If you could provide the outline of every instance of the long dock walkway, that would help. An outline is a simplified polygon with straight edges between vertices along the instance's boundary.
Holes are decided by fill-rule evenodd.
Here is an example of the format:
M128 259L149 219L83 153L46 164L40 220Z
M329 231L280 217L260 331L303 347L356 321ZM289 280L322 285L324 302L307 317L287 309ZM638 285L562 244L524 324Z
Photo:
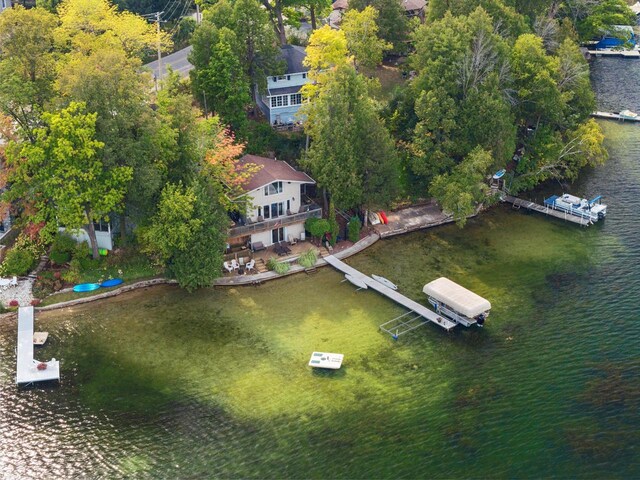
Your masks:
M557 210L526 200L525 200L508 195L502 195L502 200L514 205L514 207L521 208L521 207L561 219L584 226L588 226L592 224L590 220L585 218L576 216L562 211Z
M333 267L362 281L370 288L385 296L425 319L425 323L429 321L449 331L454 328L457 324L450 320L441 316L424 306L387 287L343 262L332 255L324 256L324 260ZM393 335L393 331L384 330Z
M640 58L640 51L636 50L588 50L589 55L597 57L621 57L625 58L636 59Z
M34 307L31 306L27 307L20 307L18 313L17 365L16 380L17 384L26 384L43 381L52 380L59 380L60 376L59 365L59 361L53 359L48 362L41 362L34 359L33 332L34 334ZM42 363L47 367L43 369L38 369L38 365Z

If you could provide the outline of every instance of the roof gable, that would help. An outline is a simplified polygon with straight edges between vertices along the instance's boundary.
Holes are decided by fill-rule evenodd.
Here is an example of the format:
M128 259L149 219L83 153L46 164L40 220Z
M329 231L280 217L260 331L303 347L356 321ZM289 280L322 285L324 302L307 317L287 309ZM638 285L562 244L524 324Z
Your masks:
M273 159L247 154L242 157L239 161L240 165L253 164L261 167L243 186L247 193L277 181L285 181L315 184L315 181L305 173L295 169L285 161L280 161Z

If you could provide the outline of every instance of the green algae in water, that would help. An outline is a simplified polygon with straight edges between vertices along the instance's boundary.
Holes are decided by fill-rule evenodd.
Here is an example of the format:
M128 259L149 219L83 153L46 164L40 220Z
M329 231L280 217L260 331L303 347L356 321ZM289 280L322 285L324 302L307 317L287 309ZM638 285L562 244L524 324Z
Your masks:
M378 325L404 312L400 307L371 291L356 291L340 274L326 267L310 278L301 274L257 287L212 289L190 294L168 286L132 293L105 302L39 315L38 319L61 340L46 352L62 359L66 376L59 394L72 395L83 407L107 418L119 434L112 438L97 437L121 476L175 477L179 476L356 478L433 476L437 477L486 476L549 476L585 473L580 464L594 450L580 451L574 446L590 435L594 412L574 411L575 400L589 384L574 381L581 362L591 354L590 339L572 317L563 317L569 296L579 294L586 278L609 267L614 258L600 251L598 244L617 245L617 241L600 230L571 228L560 222L498 208L473 221L465 231L451 226L380 242L347 262L367 273L379 273L398 284L402 292L424 304L423 284L443 274L491 300L494 309L485 329L459 329L449 335L433 325L424 326L397 342L378 331ZM336 372L316 372L306 365L313 350L345 353L344 368ZM139 443L151 444L145 451L126 452L119 446ZM598 307L582 302L585 309Z

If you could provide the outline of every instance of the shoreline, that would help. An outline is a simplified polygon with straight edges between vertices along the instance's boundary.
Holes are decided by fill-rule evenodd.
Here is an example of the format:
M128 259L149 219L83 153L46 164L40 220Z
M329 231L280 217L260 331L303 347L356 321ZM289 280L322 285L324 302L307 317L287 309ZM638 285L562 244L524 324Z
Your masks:
M402 235L420 230L432 228L454 222L453 218L440 212L437 216L427 217L431 220L426 223L414 223L408 226L390 231L381 231L374 226L373 232L349 247L334 254L338 259L345 259L361 252L380 240ZM56 310L114 297L127 292L158 285L177 285L177 280L160 277L136 282L102 293L90 296L64 301L41 307L35 306L36 312L41 312ZM291 269L286 274L278 274L272 271L251 275L220 277L208 288L221 287L259 285L265 282L305 272L305 268L299 265L292 265ZM17 311L11 311L0 315L0 320L7 320L17 316ZM414 214L414 209L422 207L419 205L411 205L392 213L398 214L404 211L410 211ZM329 264L321 256L312 268L318 268ZM434 203L429 202L424 208L434 207Z

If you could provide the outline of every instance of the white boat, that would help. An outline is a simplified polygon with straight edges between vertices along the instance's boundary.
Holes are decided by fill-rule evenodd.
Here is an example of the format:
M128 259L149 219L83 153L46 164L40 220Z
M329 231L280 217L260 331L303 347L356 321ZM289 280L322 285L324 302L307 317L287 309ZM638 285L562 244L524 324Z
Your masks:
M428 297L429 302L437 312L456 322L468 327L474 324L479 326L483 326L484 322L489 315L491 308L491 303L478 295L445 277L441 277L428 283L423 287L423 291Z
M331 369L336 370L340 368L343 360L344 356L343 354L328 353L320 352L313 352L310 360L308 365L315 368L320 368Z
M627 109L626 110L622 110L619 114L620 118L624 120L637 120L639 116L638 114Z
M392 289L393 290L397 290L398 287L392 282L384 277L373 274L370 276L375 280L388 288Z
M347 280L354 285L361 289L366 289L368 288L365 282L362 280L349 274L345 274L345 279Z
M598 196L590 200L578 197L568 194L564 194L561 196L554 195L544 200L544 204L554 209L566 212L579 217L588 219L595 222L606 217L607 209L607 205L600 203L602 197Z

